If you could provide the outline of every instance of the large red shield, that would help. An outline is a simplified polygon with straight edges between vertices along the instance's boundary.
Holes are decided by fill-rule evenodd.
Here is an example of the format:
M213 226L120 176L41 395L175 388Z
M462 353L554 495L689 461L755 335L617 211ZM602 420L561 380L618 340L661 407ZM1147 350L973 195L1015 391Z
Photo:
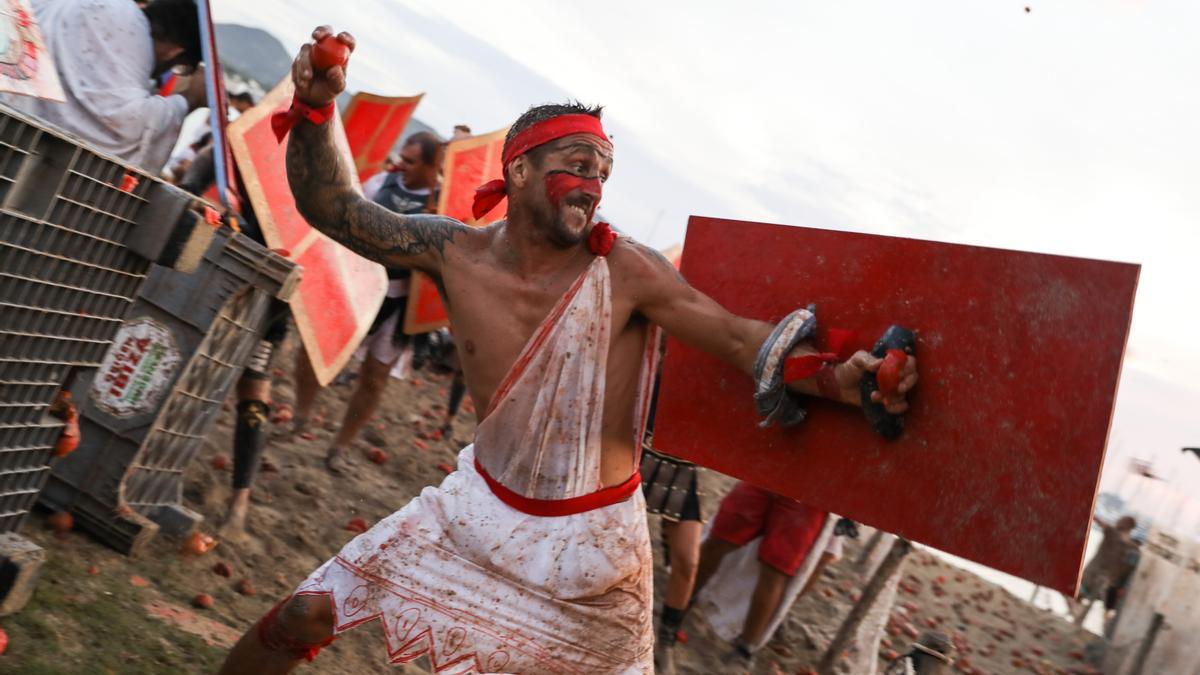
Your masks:
M259 104L239 117L228 129L229 140L268 247L288 250L290 259L303 266L301 282L289 302L300 335L318 379L324 386L340 371L366 333L386 293L387 279L383 267L357 255L312 228L297 211L286 175L285 162L287 138L281 143L277 141L270 125L270 114L287 108L293 91L290 79L286 79L263 98ZM352 165L352 158L339 119L335 119L335 136L347 165Z
M473 218L472 205L476 188L486 182L503 176L501 158L506 128L494 132L448 143L443 165L443 179L439 196L438 212L472 226L483 227L504 217L506 202L501 203L479 219ZM428 332L449 325L448 317L434 283L424 274L414 273L406 312L404 328L406 333L413 334Z
M903 436L889 443L873 433L859 410L814 399L805 403L810 417L795 429L758 429L750 378L709 356L675 341L670 342L663 374L655 437L655 447L816 506L1070 594L1076 590L1111 418L1139 270L1136 265L861 234L693 217L689 223L681 270L691 284L737 314L775 322L796 308L815 302L819 324L818 347L831 327L852 330L859 348L868 349L891 323L916 329L920 382L912 397Z
M345 135L354 158L354 164L360 181L364 182L382 168L382 164L399 138L412 116L423 94L407 97L387 97L358 91L348 105L344 118Z

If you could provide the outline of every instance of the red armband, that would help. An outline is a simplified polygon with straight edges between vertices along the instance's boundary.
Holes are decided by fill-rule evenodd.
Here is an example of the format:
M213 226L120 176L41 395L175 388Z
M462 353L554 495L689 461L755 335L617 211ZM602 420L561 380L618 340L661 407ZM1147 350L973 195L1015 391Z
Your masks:
M322 107L312 107L294 96L291 105L287 111L280 111L273 114L271 118L271 126L278 142L281 142L291 129L302 119L316 125L323 124L333 117L335 110L335 103L332 101Z

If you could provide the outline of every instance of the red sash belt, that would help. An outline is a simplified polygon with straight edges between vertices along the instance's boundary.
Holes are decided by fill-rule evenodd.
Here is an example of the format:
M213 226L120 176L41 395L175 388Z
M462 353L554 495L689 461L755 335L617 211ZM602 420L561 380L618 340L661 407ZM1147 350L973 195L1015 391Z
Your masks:
M476 458L475 467L498 499L517 510L530 515L545 517L559 517L583 513L621 502L630 497L640 487L640 473L636 472L627 480L621 484L604 488L582 496L558 500L535 499L523 496L509 489L492 477Z

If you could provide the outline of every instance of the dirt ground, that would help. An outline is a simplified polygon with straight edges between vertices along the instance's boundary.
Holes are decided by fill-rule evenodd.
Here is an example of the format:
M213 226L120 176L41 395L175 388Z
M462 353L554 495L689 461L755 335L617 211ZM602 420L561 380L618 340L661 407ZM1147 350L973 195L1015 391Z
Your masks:
M384 405L349 455L352 472L337 479L324 470L321 459L351 392L350 385L334 385L321 393L310 439L276 436L267 452L281 471L259 474L248 524L250 539L218 542L216 549L199 556L181 552L181 541L160 535L140 559L126 558L79 532L50 533L43 513L31 518L21 533L45 547L49 558L34 597L23 611L0 620L10 642L0 661L0 673L208 673L215 672L230 644L304 577L355 535L344 526L356 516L371 524L403 505L425 486L437 484L473 431L473 415L460 411L451 439L434 440L417 437L441 422L449 380L420 372L414 380L392 381ZM893 612L892 631L879 659L890 650L904 653L910 640L905 632L933 626L958 638L963 647L955 672L995 674L1089 672L1081 667L1082 650L1091 636L922 550L906 561L904 586ZM816 664L863 583L855 564L863 534L792 609L780 631L756 659L754 673L803 673ZM230 493L228 469L215 468L213 458L230 456L233 413L227 410L187 473L184 505L206 516L202 531L215 533ZM379 629L369 623L345 635L298 673L428 673L424 661L387 667ZM676 651L680 673L722 673L720 658L729 648L714 638L697 612L685 624L688 641ZM291 403L290 374L276 369L275 402ZM380 466L364 457L371 446L382 448L389 458ZM656 588L663 588L666 577L656 542ZM192 599L203 592L215 600L210 609L193 608ZM229 578L212 571L219 562L230 567ZM236 590L243 579L253 587L251 596ZM733 482L720 477L713 482L727 489ZM658 542L658 523L652 518L653 539Z

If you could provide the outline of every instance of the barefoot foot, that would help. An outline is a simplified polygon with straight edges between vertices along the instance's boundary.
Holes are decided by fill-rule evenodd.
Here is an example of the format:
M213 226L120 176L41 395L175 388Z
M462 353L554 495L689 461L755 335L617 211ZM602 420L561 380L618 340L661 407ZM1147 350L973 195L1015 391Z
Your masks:
M346 471L347 467L345 458L344 458L340 449L335 447L330 447L324 460L327 470L336 475L343 475Z
M223 539L237 539L245 536L245 523L249 505L250 489L238 489L231 500L227 514L224 521L218 531L218 535Z

